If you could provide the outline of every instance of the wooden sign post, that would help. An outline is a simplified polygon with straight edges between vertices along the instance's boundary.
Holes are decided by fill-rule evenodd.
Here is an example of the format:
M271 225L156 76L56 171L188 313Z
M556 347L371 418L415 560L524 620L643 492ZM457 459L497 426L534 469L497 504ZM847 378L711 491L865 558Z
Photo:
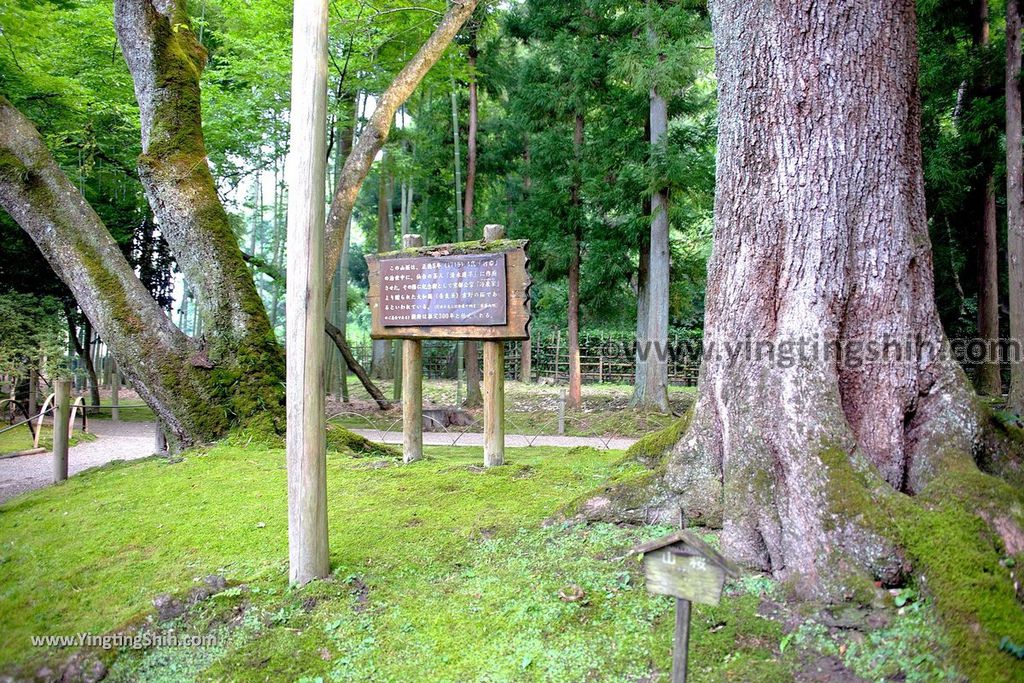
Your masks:
M403 241L403 251L366 255L369 272L368 302L372 316L371 338L376 339L404 339L405 360L403 364L403 445L405 463L422 458L422 351L419 340L430 338L462 340L477 339L484 341L484 465L488 467L504 464L504 340L529 340L530 304L528 291L531 283L527 270L526 240L504 240L504 227L488 224L481 241L423 247L418 240Z
M630 553L643 556L647 590L652 593L676 597L674 645L671 683L682 683L686 682L690 615L691 602L716 605L720 600L726 577L739 577L739 568L694 534L681 530L633 548Z
M402 399L403 419L403 460L407 463L413 462L422 458L423 452L422 370L422 342L418 339L404 339L403 343L402 379L403 387ZM422 237L417 234L406 234L402 239L403 249L422 247Z

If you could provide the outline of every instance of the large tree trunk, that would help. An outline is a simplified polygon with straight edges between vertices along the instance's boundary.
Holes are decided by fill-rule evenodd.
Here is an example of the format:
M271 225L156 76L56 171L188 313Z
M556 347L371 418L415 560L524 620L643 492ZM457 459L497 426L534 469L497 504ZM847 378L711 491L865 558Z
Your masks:
M1022 108L1020 75L1021 65L1021 18L1018 0L1006 0L1006 80L1005 84L1006 118L1007 228L1007 251L1009 267L1009 302L1010 336L1014 341L1024 339L1024 149L1022 145ZM1024 414L1024 359L1011 357L1010 385L1007 406L1019 414Z
M708 268L704 355L697 403L689 422L677 425L678 439L644 493L630 501L617 494L590 499L584 511L589 517L628 516L675 521L680 511L691 522L721 527L724 551L742 563L789 579L804 594L843 599L868 577L895 584L904 577L906 557L897 540L894 520L876 512L887 504L895 507L946 474L977 472L971 457L981 425L974 398L958 365L941 351L946 343L934 305L931 255L925 218L920 144L914 9L912 0L866 2L853 8L837 0L813 8L722 0L712 5L719 88L719 136L713 253Z
M1008 452L991 448L1001 432L972 394L962 370L942 350L946 342L935 310L931 256L924 208L913 0L804 0L782 3L718 0L711 4L719 91L719 134L713 253L709 263L704 354L697 404L689 418L631 448L631 457L651 470L612 482L571 508L588 519L679 520L720 527L723 552L750 567L770 571L804 596L867 603L883 597L875 586L900 586L912 576L933 596L964 672L972 680L1015 680L1014 662L995 656L1001 638L1024 643L1018 570L1004 558L1024 553L1024 492L979 470L973 458L987 467Z
M126 377L154 410L180 444L216 437L226 426L225 415L211 410L210 371L199 350L177 329L142 284L97 215L56 164L33 125L7 101L0 98L0 203L31 237L114 354Z
M732 556L750 565L799 577L808 589L830 591L843 577L845 564L865 565L886 576L899 568L890 545L853 522L836 525L837 495L830 477L831 459L840 456L857 466L872 466L893 490L913 494L923 489L953 458L969 455L977 426L964 376L953 360L934 356L946 343L934 305L931 255L925 218L920 142L914 7L911 0L867 2L855 8L835 0L808 12L797 4L780 9L741 0L723 0L713 5L720 116L714 244L708 279L704 344L720 351L704 357L698 403L689 435L671 459L669 479L680 492L693 479L714 496L683 502L688 518L722 518L724 545ZM846 345L846 362L800 350L792 364L782 360L803 339L814 345ZM774 346L779 356L756 358L757 345L735 363L720 352L745 340ZM888 358L864 359L868 344L899 344ZM928 347L913 357L895 357L909 340Z

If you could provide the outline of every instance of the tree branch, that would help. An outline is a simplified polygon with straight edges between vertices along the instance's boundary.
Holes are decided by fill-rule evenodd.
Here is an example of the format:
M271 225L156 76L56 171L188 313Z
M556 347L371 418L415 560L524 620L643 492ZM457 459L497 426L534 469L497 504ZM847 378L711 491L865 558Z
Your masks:
M391 404L384 396L378 387L374 384L365 370L356 360L346 342L341 330L328 320L325 320L325 330L337 347L349 368L356 374L363 386L383 411L390 408Z
M476 8L479 0L454 0L433 33L416 54L406 65L378 100L376 110L366 125L346 161L338 180L326 226L325 280L329 289L339 262L345 235L358 193L377 155L387 139L396 111L408 98L440 57Z

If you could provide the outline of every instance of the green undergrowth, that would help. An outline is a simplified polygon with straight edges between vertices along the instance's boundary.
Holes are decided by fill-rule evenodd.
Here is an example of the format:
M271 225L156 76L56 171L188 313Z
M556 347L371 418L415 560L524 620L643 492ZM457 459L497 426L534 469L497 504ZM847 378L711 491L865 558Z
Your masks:
M0 455L5 455L33 449L33 438L28 426L22 426L0 433ZM43 424L39 442L39 448L52 449L52 426ZM94 435L82 432L75 429L69 442L70 446L96 439Z
M667 680L671 653L674 601L645 592L640 563L626 554L631 546L670 531L667 527L541 524L553 511L623 468L621 452L547 448L509 449L506 466L484 470L480 448L427 448L425 461L403 467L395 457L356 457L335 441L327 463L332 576L298 590L287 587L286 475L283 450L229 442L190 451L174 462L156 458L108 465L0 505L0 672L32 672L44 665L59 668L72 652L29 647L31 636L127 631L212 635L217 642L201 648L124 649L98 653L110 681L582 681ZM781 591L769 577L748 576L729 586L720 606L694 606L690 651L690 681L791 681L823 657L816 644L787 647L786 620L769 616ZM211 575L225 576L228 587L166 622L156 619L152 599L161 592L185 597ZM877 646L866 640L866 656L880 657ZM846 632L834 631L836 643L849 643Z
M983 516L997 522L1000 517L1018 524L1024 516L1024 493L1001 480L969 467L948 470L914 497L892 492L869 467L852 465L846 452L839 449L825 449L823 456L832 483L834 511L842 519L857 520L886 537L895 539L905 550L913 569L909 581L932 597L959 666L974 681L1011 681L1024 679L1024 665L1000 648L1001 641L1024 642L1024 608L1013 587L1021 582L1016 567L1024 557L1008 555L1003 543Z

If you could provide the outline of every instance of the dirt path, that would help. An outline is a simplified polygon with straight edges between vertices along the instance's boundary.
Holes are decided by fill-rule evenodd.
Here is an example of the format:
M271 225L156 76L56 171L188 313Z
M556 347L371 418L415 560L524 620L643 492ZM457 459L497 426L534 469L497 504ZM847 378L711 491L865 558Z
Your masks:
M89 424L89 431L97 435L98 439L74 446L69 451L69 475L116 460L131 460L146 457L154 453L154 424L147 422L114 422L107 420L92 420ZM49 452L41 454L0 459L0 504L24 492L48 485L52 482L52 456Z
M507 447L528 447L532 446L575 447L582 446L600 449L624 450L636 443L637 439L629 438L612 438L541 435L528 435L506 434L505 441ZM424 445L463 446L483 446L483 433L433 432L423 432ZM373 429L351 429L356 433L372 440L392 444L402 444L402 432Z

